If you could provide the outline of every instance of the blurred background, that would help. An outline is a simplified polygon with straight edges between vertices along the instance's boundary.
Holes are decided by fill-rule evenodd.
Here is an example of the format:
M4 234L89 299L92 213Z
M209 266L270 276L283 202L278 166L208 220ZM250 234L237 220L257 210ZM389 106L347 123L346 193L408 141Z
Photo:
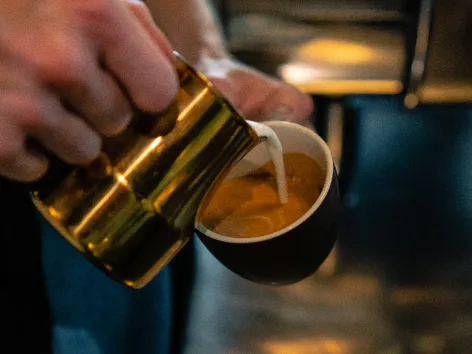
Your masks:
M215 0L214 4L232 52L238 59L272 75L278 76L313 96L317 107L315 121L317 130L330 146L339 171L344 208L343 223L335 249L317 273L299 284L287 287L269 287L251 283L226 270L196 239L174 262L177 275L184 280L177 290L176 306L179 311L175 353L196 354L305 354L326 353L347 354L472 353L472 0ZM191 253L195 263L179 264L179 257L187 259Z

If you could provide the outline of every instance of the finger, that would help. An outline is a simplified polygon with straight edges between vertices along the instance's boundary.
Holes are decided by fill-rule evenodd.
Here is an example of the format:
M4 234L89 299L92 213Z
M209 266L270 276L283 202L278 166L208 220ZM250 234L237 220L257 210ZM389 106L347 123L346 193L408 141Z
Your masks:
M40 167L44 165L44 158L32 155L30 151L25 151L24 142L26 137L32 137L44 147L58 156L68 163L79 164L90 162L98 156L101 146L101 139L99 134L94 130L81 118L77 117L65 110L57 97L50 93L38 89L30 88L29 92L21 89L0 93L0 113L2 117L0 127L0 138L0 149L3 149L3 155L4 166L13 169L17 166L24 168L31 165L36 167L31 167L28 175L39 174ZM25 162L18 161L19 157L25 157Z
M80 7L80 11L90 38L94 38L103 57L104 64L118 79L124 85L135 104L144 111L155 112L162 111L169 106L176 96L178 85L176 70L164 51L143 28L139 21L128 9L125 3L119 1L98 0L94 1L86 1L74 2L74 5Z
M242 105L240 98L235 91L234 87L231 81L225 78L214 77L210 77L210 80L214 88L230 102L233 106L238 108L239 110Z
M28 65L21 58L6 50L2 50L2 61L0 67L0 174L8 178L24 182L29 182L40 178L47 171L48 163L46 157L29 151L25 146L25 133L18 125L16 120L17 116L26 110L31 111L25 107L24 96L35 90L35 85L32 79Z
M267 115L266 121L286 121L293 122L311 129L314 129L313 123L310 115L296 115L295 110L293 107L285 105L278 106L272 111Z
M48 168L48 161L45 156L29 151L25 147L25 137L19 128L9 124L11 121L10 117L2 116L0 120L0 127L1 131L0 138L0 175L15 180L22 182L32 182L42 177L46 172Z
M170 44L161 30L157 26L154 21L150 11L148 7L141 1L137 0L127 0L126 2L129 10L132 12L139 22L148 33L157 45L161 48L164 53L169 59L170 61L175 63L176 59L172 48Z
M43 147L52 152L66 162L72 164L85 164L91 162L99 155L101 147L101 136L80 117L73 114L66 110L57 98L51 94L44 93L41 99L41 110L38 117L32 119L24 116L21 123L28 133L34 136Z
M81 116L86 118L97 131L103 135L108 136L112 136L117 134L124 130L132 118L132 110L129 102L118 84L112 76L91 63L88 69L87 81L80 77L77 82L69 84L61 90L62 97L75 108L75 109Z
M88 120L97 131L104 135L115 135L123 130L130 121L132 113L129 101L118 83L112 75L101 68L96 55L97 50L91 42L79 36L75 33L71 33L65 42L63 37L57 38L53 42L45 40L45 46L51 49L50 55L43 54L35 57L33 63L40 80L52 88L84 118Z
M23 149L14 156L10 156L7 158L0 161L0 174L8 178L21 182L32 182L38 180L46 174L49 164L48 160L44 155L40 155L33 152L29 152L25 149Z
M311 97L302 93L294 87L284 83L281 83L267 101L264 106L263 114L267 120L287 120L313 129L312 121L312 117L314 109L313 101Z
M18 90L0 94L1 111L8 119L4 124L4 131L1 131L2 143L7 151L6 155L20 155L18 151L24 149L23 145L25 137L32 137L48 150L54 153L68 163L78 164L90 162L98 155L101 145L101 139L98 133L91 128L83 119L75 116L64 109L58 99L51 94L37 90L26 92ZM16 151L17 154L7 152L11 150ZM17 131L13 131L11 127L16 127Z
M267 111L272 111L274 102L273 98L275 90L273 86L277 86L277 82L251 69L246 68L231 70L235 67L230 66L229 69L217 69L217 71L226 72L223 77L212 77L211 80L223 94L227 96L232 103L244 114L247 119L255 121L262 121L267 119ZM211 73L215 73L215 69L209 68L207 71Z

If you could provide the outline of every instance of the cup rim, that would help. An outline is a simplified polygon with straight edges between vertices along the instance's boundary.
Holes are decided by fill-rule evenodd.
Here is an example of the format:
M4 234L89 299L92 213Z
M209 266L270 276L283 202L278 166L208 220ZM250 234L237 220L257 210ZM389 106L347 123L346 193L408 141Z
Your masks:
M298 124L285 121L268 121L260 123L270 126L289 126L294 129L312 136L317 142L322 149L326 161L328 165L326 167L326 175L322 190L318 198L308 211L293 223L278 231L265 235L256 237L240 238L221 235L205 227L202 223L198 222L195 227L200 232L206 236L213 239L227 243L238 244L248 244L261 242L282 236L294 229L304 222L312 215L316 212L322 203L326 198L331 187L334 171L334 166L331 153L328 146L318 134L312 130Z

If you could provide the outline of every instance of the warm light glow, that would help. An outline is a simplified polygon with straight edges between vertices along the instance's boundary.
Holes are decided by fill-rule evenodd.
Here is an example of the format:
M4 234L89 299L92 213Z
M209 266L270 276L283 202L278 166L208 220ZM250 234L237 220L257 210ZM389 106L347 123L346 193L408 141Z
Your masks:
M298 88L301 91L310 94L336 95L359 94L397 94L401 92L403 86L400 81L392 80L326 80L322 79L316 80L317 79L302 81L295 81L289 76L283 76L284 80Z
M129 184L126 178L122 175L117 173L116 176L119 182L126 187L130 186L129 185Z
M54 207L50 206L49 205L48 210L47 208L49 214L53 217L57 219L60 219L61 217L61 215Z
M324 61L331 64L344 64L350 65L369 62L375 59L378 54L372 49L364 44L339 40L329 39L313 40L297 49L296 55L308 61L313 60L320 61Z
M112 271L113 269L113 267L112 266L108 264L104 264L105 269L109 270L107 271Z
M396 94L400 93L403 87L401 81L394 80L370 79L372 80L358 79L335 79L331 78L332 75L330 67L322 67L301 62L290 62L283 65L279 69L279 73L283 80L293 85L303 92L311 94L369 94L377 94L381 93Z
M349 344L345 341L328 338L314 339L307 338L305 339L300 339L289 341L271 341L264 344L263 343L264 351L271 354L318 354L316 353L325 354L349 354Z
M280 70L280 75L284 78L289 78L289 82L308 82L314 80L320 79L322 76L322 72L321 72L310 65L302 63L288 63L281 66L279 70Z

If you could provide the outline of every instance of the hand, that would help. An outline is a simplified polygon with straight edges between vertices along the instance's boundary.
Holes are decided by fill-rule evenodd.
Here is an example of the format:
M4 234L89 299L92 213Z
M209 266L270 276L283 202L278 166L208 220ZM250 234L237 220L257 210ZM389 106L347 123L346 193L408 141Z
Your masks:
M43 0L0 0L0 175L22 181L32 181L42 176L48 168L48 160L42 155L29 149L26 142L32 139L67 162L77 164L87 163L97 156L101 147L101 135L116 135L125 128L131 117L130 98L140 109L151 112L158 112L166 108L175 97L178 86L170 46L164 36L150 21L144 5L136 3L129 4L121 0Z
M314 108L312 99L294 87L288 84L270 77L255 70L229 59L223 59L215 60L205 59L198 64L199 69L204 72L217 88L244 114L247 119L255 121L280 120L285 120L297 123L313 130L313 125L311 120Z

